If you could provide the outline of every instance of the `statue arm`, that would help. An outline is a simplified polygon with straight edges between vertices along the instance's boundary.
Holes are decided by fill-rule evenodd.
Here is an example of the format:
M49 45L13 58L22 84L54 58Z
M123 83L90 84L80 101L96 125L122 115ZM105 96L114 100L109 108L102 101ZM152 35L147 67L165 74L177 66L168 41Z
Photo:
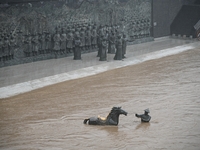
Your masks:
M135 114L136 117L141 118L142 115Z

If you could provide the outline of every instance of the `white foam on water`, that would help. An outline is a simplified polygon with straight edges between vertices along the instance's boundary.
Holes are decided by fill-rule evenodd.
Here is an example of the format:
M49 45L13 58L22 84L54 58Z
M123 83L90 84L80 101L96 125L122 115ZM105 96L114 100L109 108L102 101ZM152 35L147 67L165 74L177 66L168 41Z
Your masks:
M0 98L6 98L30 91L47 86L66 81L74 79L76 79L93 75L104 72L109 70L123 67L127 66L141 63L146 61L160 58L180 53L189 50L194 49L195 47L188 44L188 45L179 46L158 51L135 57L128 58L123 61L114 61L105 63L100 65L84 68L77 70L64 73L52 76L45 77L40 79L37 79L26 82L16 84L0 88Z

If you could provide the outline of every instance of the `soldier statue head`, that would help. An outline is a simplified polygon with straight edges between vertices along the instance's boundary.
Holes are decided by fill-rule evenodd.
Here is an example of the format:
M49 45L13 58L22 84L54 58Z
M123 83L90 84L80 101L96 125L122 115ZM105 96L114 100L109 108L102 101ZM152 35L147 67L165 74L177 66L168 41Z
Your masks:
M145 114L146 114L150 113L149 109L146 109L144 110Z

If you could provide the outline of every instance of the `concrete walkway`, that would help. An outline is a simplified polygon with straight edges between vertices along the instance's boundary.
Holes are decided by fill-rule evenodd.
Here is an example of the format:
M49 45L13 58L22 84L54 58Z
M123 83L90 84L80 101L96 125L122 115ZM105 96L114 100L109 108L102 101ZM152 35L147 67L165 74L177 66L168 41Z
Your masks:
M0 68L0 98L4 98L12 96L50 85L68 80L75 79L92 75L106 71L112 69L114 69L143 62L149 60L155 59L179 53L184 51L189 50L196 48L200 48L200 42L195 39L194 40L188 39L179 39L167 37L156 39L152 42L151 42L134 45L127 47L127 52L126 56L127 58L121 61L113 61L114 54L107 54L107 61L99 61L98 56L96 58L97 52L88 53L82 55L82 60L73 60L73 56L59 59L53 59L49 60L30 63Z

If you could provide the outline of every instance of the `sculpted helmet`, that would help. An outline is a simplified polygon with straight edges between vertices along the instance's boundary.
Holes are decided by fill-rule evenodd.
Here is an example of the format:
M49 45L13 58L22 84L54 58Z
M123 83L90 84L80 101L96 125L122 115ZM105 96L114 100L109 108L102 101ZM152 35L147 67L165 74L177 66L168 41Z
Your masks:
M150 108L143 110L148 113L150 113L149 109Z

